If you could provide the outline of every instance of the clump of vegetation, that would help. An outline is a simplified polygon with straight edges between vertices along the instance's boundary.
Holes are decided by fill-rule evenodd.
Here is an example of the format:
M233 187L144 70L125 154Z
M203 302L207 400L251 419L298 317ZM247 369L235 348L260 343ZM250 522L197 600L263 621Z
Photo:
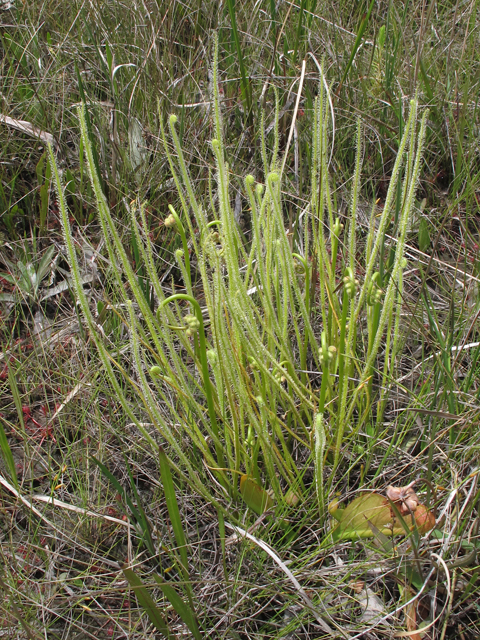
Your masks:
M12 29L2 34L4 91L1 202L4 229L1 360L0 481L3 513L1 589L6 593L1 625L18 636L175 637L382 637L393 634L477 637L478 541L476 434L478 383L477 193L475 7L364 3L322 6L318 3L239 5L230 0L216 12L205 3L58 5L51 0L42 5L6 3ZM462 36L448 32L452 22L463 26ZM434 52L444 42L445 60Z

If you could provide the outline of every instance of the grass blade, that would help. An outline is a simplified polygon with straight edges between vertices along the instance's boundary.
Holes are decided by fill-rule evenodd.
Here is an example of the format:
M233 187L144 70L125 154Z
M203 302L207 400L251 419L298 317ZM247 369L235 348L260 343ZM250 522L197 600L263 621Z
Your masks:
M362 38L370 17L373 7L375 0L371 0L371 2L367 14L363 16L358 29L357 36L352 49L350 57L344 72L340 83L336 93L337 97L340 93L340 91L347 77L349 71L352 65L355 58L357 52L360 46Z
M232 31L238 58L241 76L241 87L242 97L245 107L247 120L250 120L251 116L252 103L251 86L247 78L243 55L242 52L237 28L235 6L235 0L227 0L228 7L231 21Z
M192 610L182 599L178 594L174 587L162 581L161 577L157 574L154 574L154 578L165 596L168 600L176 612L187 626L193 635L198 640L202 640L202 636L199 630L195 614Z
M96 145L95 147L90 116L87 107L87 102L82 80L80 72L76 63L75 64L75 69L77 77L80 96L84 107L85 118L88 135L92 149L93 159L96 171L99 178L102 189L104 192L104 184L101 171L100 170L100 165Z
M1 421L0 422L0 447L4 460L6 466L10 474L10 478L18 491L19 485L16 471L15 464L11 450Z
M168 459L162 447L159 447L159 455L161 476L169 515L174 533L177 546L178 546L184 571L188 579L188 560L186 542L181 520L181 517L175 493L175 489Z
M26 455L30 460L30 448L25 426L25 421L22 406L22 402L15 374L10 366L8 368L8 380L11 392L13 397L16 410L22 434L25 450Z
M165 635L168 638L173 638L175 637L169 630L165 619L144 585L139 577L135 573L134 571L125 565L121 565L122 572L132 588L140 605L145 611L150 621L158 631Z
M152 557L156 557L157 555L150 531L150 527L145 514L141 506L139 497L134 486L138 507L137 509L125 490L112 473L108 469L105 465L93 456L90 456L94 463L98 466L102 473L112 484L120 495L123 496L130 510L130 514L125 513L131 520L133 515L135 528L143 535L142 540L147 548ZM133 480L130 474L131 484ZM127 464L127 469L130 471Z

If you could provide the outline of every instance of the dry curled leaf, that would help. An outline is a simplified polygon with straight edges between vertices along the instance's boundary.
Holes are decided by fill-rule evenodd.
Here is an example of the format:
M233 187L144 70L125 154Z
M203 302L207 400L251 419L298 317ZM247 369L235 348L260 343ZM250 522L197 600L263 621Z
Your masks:
M9 126L27 135L38 138L43 142L55 146L55 140L52 134L40 129L31 123L26 121L15 119L3 114L0 114L0 121Z
M357 603L362 608L362 613L358 621L365 624L369 624L385 615L386 611L384 603L370 587L367 586L359 592L356 598Z
M435 527L436 521L434 514L423 504L419 504L415 511L414 515L418 530L422 534L424 534L431 530Z
M419 499L412 487L416 481L414 481L403 487L395 487L391 486L387 487L386 494L389 499L396 504L403 516L415 512L419 503Z
M413 514L417 528L422 535L434 528L436 522L434 514L424 505L420 503L419 499L413 488L415 481L403 487L398 487L388 486L386 492L387 498L392 501L399 510L401 515L405 516Z
M417 619L417 603L418 602L414 601L407 606L405 610L405 615L407 631L408 637L412 640L422 640L422 635L419 633L417 633L418 628ZM414 593L412 590L407 590L408 597L413 597Z

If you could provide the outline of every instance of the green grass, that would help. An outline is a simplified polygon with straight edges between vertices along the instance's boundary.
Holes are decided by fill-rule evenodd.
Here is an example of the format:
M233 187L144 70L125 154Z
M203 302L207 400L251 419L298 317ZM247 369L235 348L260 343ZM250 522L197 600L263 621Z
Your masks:
M478 638L478 520L479 316L478 3L345 2L173 3L67 3L16 3L1 15L1 113L11 119L0 122L0 288L0 470L1 628L14 637L195 637L250 638L389 637L431 623L437 638ZM404 524L410 515L395 504L397 538L366 522L380 516L366 512L331 535L343 506L373 489L384 496L387 485L404 486L415 480L419 501L437 513L437 527L427 535Z

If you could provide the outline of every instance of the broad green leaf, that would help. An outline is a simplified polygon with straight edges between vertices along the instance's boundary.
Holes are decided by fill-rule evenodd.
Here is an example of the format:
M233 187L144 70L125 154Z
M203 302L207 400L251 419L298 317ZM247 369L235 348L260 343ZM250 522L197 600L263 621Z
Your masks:
M418 238L419 247L420 251L425 252L428 250L431 244L429 224L426 218L422 216L419 223Z
M367 522L372 532L374 539L376 543L377 547L383 549L383 551L387 553L391 553L394 547L394 545L391 536L387 536L384 534L375 526L367 519Z
M56 246L52 245L47 250L40 261L37 271L37 287L49 272L51 262L54 254L56 250Z
M265 489L261 487L250 477L246 475L242 475L240 483L240 491L242 496L248 507L256 513L260 515L270 508L274 505L274 500Z
M417 536L431 530L435 525L435 516L429 509L422 504L418 504L413 512L414 518L405 510L405 506L401 500L393 501L377 493L362 493L345 508L340 508L337 500L329 504L329 513L339 522L332 530L333 540L365 538L370 537L376 537L385 549L387 548L385 536L405 535L411 531Z
M15 277L10 274L4 272L0 272L0 277L2 278L11 284L16 285L17 283L17 281Z
M17 267L20 274L20 277L17 283L17 285L21 291L25 295L29 295L32 291L33 284L32 277L35 273L33 267L31 263L25 265L20 261L17 262Z
M377 493L367 493L359 496L344 509L339 509L338 504L332 503L329 508L330 513L339 522L332 531L334 541L340 540L373 537L372 526L379 530L383 534L388 536L405 534L405 529L394 515L388 499ZM409 528L413 527L411 516L406 514L403 518Z

